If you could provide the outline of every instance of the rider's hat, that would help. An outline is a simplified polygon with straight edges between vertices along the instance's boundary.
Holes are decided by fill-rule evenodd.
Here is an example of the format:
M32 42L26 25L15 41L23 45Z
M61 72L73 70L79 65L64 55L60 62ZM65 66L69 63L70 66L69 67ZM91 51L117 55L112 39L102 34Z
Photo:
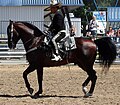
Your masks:
M61 7L61 3L57 2L57 0L51 0L50 3L50 7L56 7L60 8Z
M58 0L51 0L50 2L50 6L44 9L44 11L49 11L51 7L57 7L58 9L61 8L61 3L59 2L56 1Z

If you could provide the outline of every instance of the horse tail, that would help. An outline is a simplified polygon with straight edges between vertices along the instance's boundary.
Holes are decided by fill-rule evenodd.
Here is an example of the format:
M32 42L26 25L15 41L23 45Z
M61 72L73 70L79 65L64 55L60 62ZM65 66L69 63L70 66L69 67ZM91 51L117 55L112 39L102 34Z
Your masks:
M103 68L107 67L109 70L109 68L113 62L116 58L117 53L115 44L112 42L111 38L107 37L102 37L104 38L98 39L94 41L98 48L99 57L100 63L105 67Z

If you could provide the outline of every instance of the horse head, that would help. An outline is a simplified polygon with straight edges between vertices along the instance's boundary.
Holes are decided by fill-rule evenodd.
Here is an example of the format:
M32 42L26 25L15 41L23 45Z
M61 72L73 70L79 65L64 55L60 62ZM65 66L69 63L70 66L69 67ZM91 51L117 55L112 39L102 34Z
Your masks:
M10 49L14 49L16 46L16 45L20 39L22 40L23 44L26 44L27 43L36 37L39 37L45 34L41 31L35 26L27 22L19 22L21 21L14 22L10 20L10 22L7 28L8 42L8 46Z
M8 46L10 49L14 49L16 46L16 44L19 40L20 39L19 34L15 29L13 25L13 21L10 20L9 26L7 28L8 42ZM14 35L14 36L13 37L13 35Z

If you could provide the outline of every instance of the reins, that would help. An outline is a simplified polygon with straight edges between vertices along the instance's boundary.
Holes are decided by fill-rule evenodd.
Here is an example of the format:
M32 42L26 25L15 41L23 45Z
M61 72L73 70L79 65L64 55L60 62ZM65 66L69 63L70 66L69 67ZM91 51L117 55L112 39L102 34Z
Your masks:
M35 47L30 49L25 53L27 54L38 49L38 47Z
M32 37L32 38L25 42L24 45L25 45L31 41L31 40L35 38L36 37Z
M38 46L31 48L25 53L27 54L38 49ZM24 44L24 45L31 41L31 40L35 38L34 36L33 38L32 38L25 43ZM41 37L42 37L42 36L41 35Z

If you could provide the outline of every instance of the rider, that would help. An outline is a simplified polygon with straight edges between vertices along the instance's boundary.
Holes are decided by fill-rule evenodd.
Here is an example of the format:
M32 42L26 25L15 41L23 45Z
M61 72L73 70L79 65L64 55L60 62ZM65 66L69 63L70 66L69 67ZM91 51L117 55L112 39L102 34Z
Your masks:
M61 60L61 58L59 54L58 49L57 42L58 42L66 36L65 26L64 21L64 17L59 11L59 10L61 6L61 5L59 2L58 4L56 0L51 0L50 5L50 9L52 14L53 12L54 16L52 20L52 22L50 26L49 30L52 34L53 35L52 42L55 48L55 53L53 61L54 60Z

